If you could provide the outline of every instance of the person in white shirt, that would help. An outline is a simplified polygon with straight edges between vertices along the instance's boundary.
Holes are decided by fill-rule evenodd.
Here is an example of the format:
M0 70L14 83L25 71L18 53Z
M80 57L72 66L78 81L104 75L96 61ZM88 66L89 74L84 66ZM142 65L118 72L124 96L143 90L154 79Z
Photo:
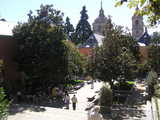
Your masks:
M72 104L73 110L76 110L76 104L78 101L77 102L77 98L74 94L72 98L71 101L72 99Z

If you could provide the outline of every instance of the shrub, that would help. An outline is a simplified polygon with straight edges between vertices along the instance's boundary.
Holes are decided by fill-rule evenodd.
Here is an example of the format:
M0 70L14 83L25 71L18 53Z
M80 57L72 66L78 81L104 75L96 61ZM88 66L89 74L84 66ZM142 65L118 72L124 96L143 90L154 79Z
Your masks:
M0 120L3 120L7 117L8 113L9 102L8 101L6 98L6 96L4 92L4 89L2 88L0 88Z
M70 84L75 85L79 84L80 83L85 82L82 80L72 80L71 79Z
M103 106L111 106L112 104L113 96L112 95L112 91L109 86L110 85L104 84L101 89L100 94L100 105Z
M113 87L114 90L131 90L131 89L135 83L136 82L130 81L125 81L127 82L120 83L116 83Z
M155 96L160 98L160 84L156 84L154 87L155 91Z

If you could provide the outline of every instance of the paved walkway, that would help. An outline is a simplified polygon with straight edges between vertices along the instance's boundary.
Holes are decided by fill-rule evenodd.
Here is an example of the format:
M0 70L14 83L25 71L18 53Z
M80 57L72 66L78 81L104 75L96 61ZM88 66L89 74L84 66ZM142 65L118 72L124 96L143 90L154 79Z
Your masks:
M87 120L87 111L85 111L85 109L88 105L89 103L87 97L91 97L98 93L95 92L98 91L99 91L102 85L102 83L97 82L95 83L94 84L94 89L91 89L91 84L87 84L83 87L76 91L75 90L78 101L77 106L77 110L75 111L72 110L72 106L70 103L70 108L69 110L57 108L48 107L44 107L28 106L22 106L18 108L18 111L8 117L8 120L76 120ZM72 95L74 94L70 94L70 97L74 96Z
M85 109L90 103L86 100L88 100L87 97L92 97L96 94L98 94L97 91L99 91L102 85L103 84L98 82L94 83L94 89L91 89L91 84L87 84L83 87L75 92L78 99L77 108L76 112L72 110L72 106L70 103L70 108L69 110L57 108L49 107L39 107L37 108L36 106L26 107L21 107L20 106L19 111L15 112L17 114L13 114L8 117L8 120L87 120L87 111L85 111ZM132 95L131 95L127 104L128 105L117 105L117 109L113 109L112 112L112 118L106 120L152 120L151 107L151 105L149 101L146 101L145 96L146 86L143 84L145 83L137 83L136 86L136 88ZM70 97L74 96L72 95L74 94L70 94Z
M115 119L117 116L117 120L152 120L153 116L152 115L151 108L151 104L148 100L147 102L146 95L146 87L144 83L138 82L137 82L135 86L135 88L131 96L130 95L125 105L126 106L122 105L117 106L117 110L113 111L111 111L115 113Z
M14 115L10 115L8 118L8 120L76 120L74 119L79 120L87 120L87 114L86 112L78 111L69 110L54 108L48 107L43 108L46 110L44 111L37 112L27 109L29 110L26 110L22 112L20 112Z
M87 82L85 86L80 89L76 91L76 95L78 100L77 106L77 110L79 110L84 111L86 108L90 103L90 101L89 103L87 97L92 97L97 94L99 93L95 93L99 91L102 85L102 81L100 84L100 82L96 82L94 83L94 87L95 88L91 89L91 84L87 84ZM73 95L74 94L70 94L71 99ZM70 108L72 109L72 104L70 104Z

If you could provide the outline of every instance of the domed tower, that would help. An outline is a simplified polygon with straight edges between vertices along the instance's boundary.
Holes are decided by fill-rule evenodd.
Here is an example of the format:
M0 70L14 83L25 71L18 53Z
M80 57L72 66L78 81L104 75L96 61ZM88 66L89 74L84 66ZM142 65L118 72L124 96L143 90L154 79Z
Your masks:
M144 25L143 20L143 16L142 16L135 14L134 14L132 18L132 35L136 40L140 40L138 39L143 35L144 31ZM137 11L140 9L137 7L136 10Z
M101 10L100 8L98 19L97 17L92 25L93 25L93 32L97 34L103 35L104 29L105 24L107 23L107 19L104 14L104 11L102 7L102 0L101 3Z

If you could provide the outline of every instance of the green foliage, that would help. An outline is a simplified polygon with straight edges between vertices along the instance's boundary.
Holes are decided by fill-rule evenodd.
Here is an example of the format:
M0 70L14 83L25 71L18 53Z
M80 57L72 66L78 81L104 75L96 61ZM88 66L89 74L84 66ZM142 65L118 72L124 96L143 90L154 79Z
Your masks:
M126 83L131 85L135 85L135 82L133 81L126 81Z
M135 83L136 82L130 81L124 81L126 82L116 83L113 88L115 90L125 90L130 91L131 89Z
M83 80L72 80L71 79L70 84L74 85L84 82Z
M110 85L104 84L101 89L100 92L100 105L103 106L111 106L112 104L113 96L112 95L112 91L109 86Z
M159 69L160 61L160 55L159 50L160 52L160 46L152 45L149 47L149 60L148 61L149 65L154 67L157 72L160 72L160 67Z
M130 36L128 34L124 34L124 33L121 27L115 26L112 23L110 17L106 26L105 35L106 35L104 41L103 46L99 47L96 52L95 63L97 63L95 69L96 67L96 73L95 73L101 80L109 82L112 88L114 80L115 81L124 82L129 80L129 81L134 79L135 77L136 69L137 69L136 65L139 58L138 55L139 54L137 42Z
M148 20L152 26L153 25L159 24L160 20L160 13L159 15L160 11L160 1L158 0L118 0L115 5L117 8L117 6L121 6L124 2L127 2L128 3L128 7L131 8L136 8L138 6L140 7L138 11L136 11L136 14L144 15L148 16Z
M74 28L72 24L71 25L70 20L68 16L66 19L66 21L64 26L64 30L67 35L68 39L71 40L71 33L75 32L74 31Z
M29 22L30 21L37 19L36 20L50 24L52 24L62 26L63 22L63 13L60 12L62 11L53 8L53 5L42 5L44 4L41 5L39 10L35 10L37 11L37 16L32 15L32 11L30 11L29 15L28 13L29 18Z
M145 77L147 74L149 70L149 65L147 60L142 63L137 64L137 77Z
M29 18L27 22L25 23L20 23L14 28L13 33L13 38L16 42L15 60L18 64L18 68L20 72L21 71L25 73L26 87L27 89L29 87L27 85L34 87L33 88L32 92L34 92L37 87L45 88L50 85L56 83L63 83L65 78L67 75L67 68L68 60L66 54L65 44L62 41L66 39L63 31L62 24L62 16L61 12L52 8L52 5L47 5L45 6L41 5L39 10L37 10L37 15L32 15L32 11L28 14Z
M85 6L83 6L83 8L81 12L80 11L81 15L81 20L80 18L78 25L77 23L75 34L73 34L73 41L76 45L78 44L82 45L81 44L85 43L88 38L89 38L92 33L91 27L88 21L87 22L88 18L87 11Z
M151 66L155 68L153 69L157 70L155 71L159 73L160 71L159 64L160 66L160 55L159 50L160 52L160 45L159 47L160 41L160 34L157 32L153 33L153 34L151 38L151 44L148 49L149 53L148 51L148 57L149 55L148 59L149 57L148 62L148 66Z
M9 101L6 99L6 94L5 96L4 89L2 88L0 88L0 120L2 120L6 118L8 114Z
M74 44L70 41L63 41L63 42L66 47L66 54L68 61L67 68L68 68L67 72L68 70L68 75L70 76L68 76L70 80L73 79L73 76L79 76L83 74L86 70L85 71L86 65L86 60L84 56L80 54L79 50L78 50Z

